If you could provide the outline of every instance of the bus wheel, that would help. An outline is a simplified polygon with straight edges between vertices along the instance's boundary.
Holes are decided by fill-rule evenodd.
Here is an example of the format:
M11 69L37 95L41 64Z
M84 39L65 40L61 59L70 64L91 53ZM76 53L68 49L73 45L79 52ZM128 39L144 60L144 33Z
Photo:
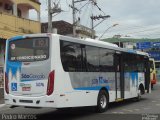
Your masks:
M96 111L101 113L106 111L108 108L109 98L107 92L105 90L101 90L98 95L97 106L96 107Z
M141 93L138 93L137 100L138 101L142 100L141 99Z
M140 88L137 96L135 99L136 102L137 100L137 102L141 100L141 98L142 90Z

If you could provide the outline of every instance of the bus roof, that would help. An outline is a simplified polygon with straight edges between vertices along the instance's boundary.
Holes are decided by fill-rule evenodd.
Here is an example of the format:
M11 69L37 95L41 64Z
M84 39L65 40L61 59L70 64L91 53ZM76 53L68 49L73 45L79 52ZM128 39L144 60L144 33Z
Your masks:
M149 54L145 52L139 51L137 51L136 50L137 54L144 55L149 57Z
M20 36L16 36L9 39L10 40L14 40L22 38L31 37L46 37L51 35L55 36L59 36L60 39L68 41L75 42L77 43L90 45L100 47L106 48L119 51L120 52L124 52L129 53L142 55L147 56L149 57L148 53L143 52L130 49L129 49L118 47L118 45L112 43L100 41L95 39L88 38L84 39L76 38L68 36L61 35L57 34L49 33L40 33L38 34L28 34Z
M73 42L84 44L91 45L99 47L102 47L110 49L120 51L118 52L123 52L135 54L147 56L149 57L148 53L143 52L134 50L132 49L130 49L118 47L118 45L112 43L106 42L101 41L89 38L83 39L75 38L67 36L64 36L60 35L61 37L61 39Z

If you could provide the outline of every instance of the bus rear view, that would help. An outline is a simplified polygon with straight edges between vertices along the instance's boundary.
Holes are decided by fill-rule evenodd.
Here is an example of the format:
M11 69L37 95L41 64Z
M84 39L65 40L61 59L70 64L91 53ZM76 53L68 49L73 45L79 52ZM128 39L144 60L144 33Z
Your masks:
M150 80L148 75L149 71L149 61L148 54L143 53L139 53L135 51L121 48L117 46L110 43L106 43L101 41L96 41L92 39L86 39L86 40L64 36L56 34L36 34L19 37L14 37L7 41L6 50L5 79L5 104L8 104L17 106L46 107L50 107L59 109L75 107L94 106L97 112L105 112L108 108L109 102L119 102L128 99L135 98L136 100L140 100L142 94L144 94L146 89L149 93L149 86Z
M50 41L49 37L45 35L46 36L36 37L28 37L22 36L11 38L11 39L7 41L6 48L6 55L5 76L5 103L8 104L12 105L29 106L38 106L43 107L47 99L44 97L53 92L53 86L50 82L49 78L53 76L51 70L51 62L49 52L50 46L49 48L50 42Z

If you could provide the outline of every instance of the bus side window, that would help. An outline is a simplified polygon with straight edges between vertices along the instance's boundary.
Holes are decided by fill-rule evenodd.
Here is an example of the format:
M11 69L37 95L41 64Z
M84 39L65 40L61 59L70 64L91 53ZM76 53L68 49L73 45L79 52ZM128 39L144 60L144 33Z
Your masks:
M60 41L61 59L64 71L69 72L84 72L86 68L85 64L86 62L84 50L85 50L85 46L80 45L82 44L75 43L64 41Z
M97 47L90 46L86 46L86 51L87 65L87 71L90 72L98 72L99 70L99 48Z
M114 61L114 56L115 58L114 51L112 50L104 49L100 48L99 52L99 56L100 60L99 61L100 63L99 68L100 66L100 71L103 72L113 72L115 70Z

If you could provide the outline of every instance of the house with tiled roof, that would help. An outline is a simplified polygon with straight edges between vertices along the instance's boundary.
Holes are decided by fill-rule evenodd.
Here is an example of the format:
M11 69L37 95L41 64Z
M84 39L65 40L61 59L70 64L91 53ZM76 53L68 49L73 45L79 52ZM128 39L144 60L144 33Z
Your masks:
M61 35L72 36L73 36L73 25L70 23L62 20L60 21L54 21L52 22L53 32L55 28L56 30L57 28L57 33ZM77 25L76 28L76 37L81 38L91 38L93 33L94 35L95 33L95 31L89 28L82 25ZM47 33L48 31L48 23L46 22L47 23L42 23L41 26L41 32L43 33Z

